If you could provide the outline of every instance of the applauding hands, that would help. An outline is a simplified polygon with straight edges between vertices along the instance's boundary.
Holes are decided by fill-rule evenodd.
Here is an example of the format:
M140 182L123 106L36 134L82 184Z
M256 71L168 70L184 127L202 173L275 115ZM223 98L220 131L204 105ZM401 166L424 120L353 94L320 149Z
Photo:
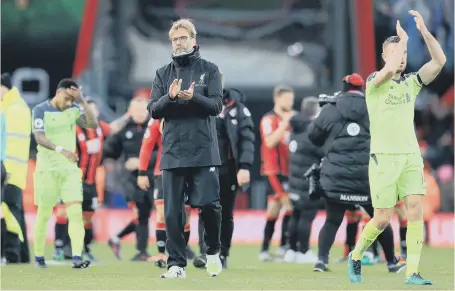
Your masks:
M192 83L188 89L186 90L181 91L182 79L179 80L175 79L172 83L169 89L169 96L171 99L175 99L177 97L186 100L190 100L193 96L195 83L193 81Z

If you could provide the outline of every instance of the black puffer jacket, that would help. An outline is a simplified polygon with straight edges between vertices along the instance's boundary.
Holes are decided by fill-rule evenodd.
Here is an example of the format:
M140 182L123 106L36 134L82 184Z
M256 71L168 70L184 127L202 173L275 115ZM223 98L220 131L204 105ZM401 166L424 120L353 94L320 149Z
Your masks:
M290 196L291 200L298 204L310 200L308 199L309 184L308 179L303 176L306 171L314 164L319 164L321 159L323 156L323 152L321 148L314 145L309 139L307 130L312 120L304 115L300 114L293 117L290 122L292 130L291 135L291 140L289 144L290 156L289 186L290 190Z
M322 187L326 194L328 199L336 202L348 204L367 204L371 203L368 177L368 171L370 144L369 121L364 93L359 91L348 91L340 94L337 99L336 104L329 104L324 106L320 114L308 128L308 135L310 140L317 146L324 146L326 153L322 164L320 182Z

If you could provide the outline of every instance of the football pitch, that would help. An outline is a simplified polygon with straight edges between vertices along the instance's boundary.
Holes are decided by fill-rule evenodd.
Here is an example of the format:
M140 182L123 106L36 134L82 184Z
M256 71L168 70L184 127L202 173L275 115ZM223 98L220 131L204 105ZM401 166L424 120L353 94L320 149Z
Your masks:
M331 253L330 273L314 273L311 265L301 265L281 263L269 263L259 262L257 258L259 247L251 246L234 246L229 261L229 269L223 271L219 277L209 278L205 270L195 269L190 261L187 270L187 278L182 280L167 280L158 278L163 270L156 267L153 263L128 261L134 254L134 247L130 245L122 245L123 261L117 261L107 246L98 244L93 247L93 253L97 255L99 262L95 262L89 269L75 270L71 269L69 262L60 265L50 264L47 269L36 269L33 264L25 265L9 265L1 268L1 290L16 290L173 290L326 290L454 290L454 248L425 248L421 262L421 274L426 278L433 280L433 286L408 286L403 284L404 272L397 274L389 274L384 264L364 267L364 284L351 284L346 277L347 268L346 264L336 264L335 260L341 255L341 248L335 248ZM52 247L48 245L48 261L51 257ZM152 245L148 249L153 250Z

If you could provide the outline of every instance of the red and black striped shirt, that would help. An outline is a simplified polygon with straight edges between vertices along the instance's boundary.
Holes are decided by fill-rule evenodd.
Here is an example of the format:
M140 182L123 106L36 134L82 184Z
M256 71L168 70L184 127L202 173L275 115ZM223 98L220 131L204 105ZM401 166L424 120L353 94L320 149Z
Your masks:
M78 165L82 171L83 182L87 184L95 184L96 171L101 162L103 149L104 140L110 133L110 129L109 125L105 122L99 120L99 126L95 129L86 129L79 126L76 127L77 141L77 151L79 158Z
M266 176L275 175L288 176L289 172L289 153L290 131L290 127L287 128L283 137L277 146L270 148L265 145L265 137L272 133L277 129L281 119L277 114L272 111L264 115L261 120L260 124L261 146L261 175Z

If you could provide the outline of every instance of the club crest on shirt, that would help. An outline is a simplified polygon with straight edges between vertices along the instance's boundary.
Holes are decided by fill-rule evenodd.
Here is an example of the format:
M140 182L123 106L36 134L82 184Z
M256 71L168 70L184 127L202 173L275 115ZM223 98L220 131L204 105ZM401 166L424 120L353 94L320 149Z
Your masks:
M43 119L39 118L38 118L34 120L34 127L38 129L40 129L44 127L44 124Z
M127 131L125 134L125 136L127 139L131 139L133 137L133 133L131 131Z
M197 84L195 84L196 87L203 86L205 86L204 77L205 79L205 73L203 73L200 77L199 82L198 80Z

